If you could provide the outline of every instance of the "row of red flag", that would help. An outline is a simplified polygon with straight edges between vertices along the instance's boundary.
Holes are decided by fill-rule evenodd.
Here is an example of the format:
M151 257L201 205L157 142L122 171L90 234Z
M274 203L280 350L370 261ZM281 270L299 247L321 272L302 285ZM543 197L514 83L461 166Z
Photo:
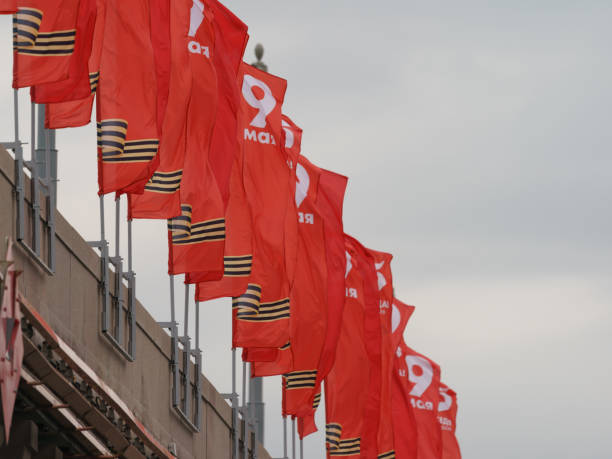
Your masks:
M456 394L441 382L439 365L407 346L402 335L413 309L394 298L389 254L368 249L344 232L342 214L347 178L314 165L301 152L302 130L282 111L287 81L241 62L248 38L246 25L217 0L0 0L0 11L13 14L14 57L13 88L30 87L32 101L46 105L45 126L53 129L88 125L96 98L99 194L128 194L129 218L168 219L169 274L185 274L185 283L196 284L197 301L232 296L233 346L243 348L243 360L250 362L253 376L282 375L283 415L297 418L301 437L316 431L314 416L325 386L327 456L359 456L364 458L451 459L461 457L455 436Z

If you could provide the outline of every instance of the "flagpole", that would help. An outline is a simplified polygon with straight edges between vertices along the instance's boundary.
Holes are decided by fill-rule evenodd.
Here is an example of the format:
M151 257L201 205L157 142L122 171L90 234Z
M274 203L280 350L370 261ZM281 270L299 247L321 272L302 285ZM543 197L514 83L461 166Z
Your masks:
M287 430L287 416L283 414L283 433L284 431L283 440L283 459L288 459L288 451Z
M233 459L238 459L238 439L239 432L238 425L238 414L237 412L238 406L236 387L236 349L232 347L232 411L234 431L233 446Z
M249 414L253 417L254 426L257 426L256 431L256 438L263 446L264 442L264 413L265 413L263 397L263 378L259 377L254 377L250 382L249 404L252 408L252 413ZM264 49L263 44L257 43L254 50L257 61L250 64L254 67L265 72L268 72L268 67L262 60L264 53Z
M292 421L292 459L296 459L296 426L295 419L293 416Z
M303 440L301 437L299 441L300 443L300 459L303 459Z
M243 368L242 391L243 396L242 405L242 414L244 423L243 454L243 459L248 459L248 442L247 438L249 435L249 415L247 411L246 396L248 371L247 373L247 362L243 362Z

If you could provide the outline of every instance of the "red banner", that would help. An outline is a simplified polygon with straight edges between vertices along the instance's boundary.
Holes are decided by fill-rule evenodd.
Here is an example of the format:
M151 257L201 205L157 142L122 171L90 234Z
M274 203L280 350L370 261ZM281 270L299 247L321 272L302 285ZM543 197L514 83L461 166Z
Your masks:
M232 302L236 312L234 347L281 347L289 341L289 294L290 280L287 275L285 255L285 236L286 214L290 210L289 199L292 195L290 182L291 174L283 151L279 144L281 137L281 113L287 81L247 65L243 63L240 73L242 84L242 121L239 125L239 133L244 136L244 186L253 222L253 268L246 291Z
M293 358L295 348L290 341L276 349L269 349L267 353L260 349L256 353L247 351L242 354L249 361L255 363L251 366L253 376L265 376L280 375L295 370ZM302 200L300 187L300 183L296 179L294 168L300 153L302 130L283 114L281 142L291 173L293 181L292 194L287 197L290 202L289 209ZM287 211L285 221L285 263L287 279L293 279L290 295L290 303L293 304L295 300L295 284L296 280L295 273L297 264L299 239L298 226L299 212ZM291 329L291 336L293 337L299 320L299 316L293 316L290 323ZM302 262L304 266L308 266L310 262L309 254L303 254ZM309 201L314 213L316 188ZM257 360L256 355L263 355L265 360ZM276 356L271 362L268 357L272 355ZM315 165L310 166L318 170ZM301 166L301 171L305 168Z
M397 361L403 353L402 346L404 342L403 335L406 326L415 308L407 305L394 298L392 309L392 344L395 353L392 382L392 416L395 452L398 458L417 459L417 444L418 438L416 421L410 395L410 388L406 380L405 362Z
M391 328L391 306L393 302L393 290L391 266L392 255L368 249L374 259L376 272L379 297L378 303L381 332L381 375L380 398L379 425L377 443L379 459L395 458L392 415L392 387L393 363L395 350L392 345Z
M442 454L442 444L441 431L438 419L438 406L440 399L439 389L440 385L440 367L430 359L416 352L410 348L402 341L396 352L395 367L397 374L397 382L404 397L410 400L416 422L417 429L418 459L439 459Z
M81 99L47 104L45 108L45 127L48 129L54 129L83 126L90 122L94 98L99 84L100 66L106 17L106 0L97 0L96 5L96 17L93 35L91 53L88 62L88 81L90 94Z
M458 407L457 404L457 394L442 382L440 385L440 395L441 399L438 410L438 418L441 429L443 454L441 459L461 459L461 454L459 444L456 437L456 420Z
M191 93L187 115L186 148L183 177L180 184L181 216L173 218L169 223L169 273L173 274L194 272L199 273L207 280L218 280L222 278L224 270L225 220L222 200L209 161L209 151L216 110L217 97L216 76L210 54L214 49L214 36L211 15L205 4L191 0L180 0L183 5L181 11L190 13L188 35L189 61L191 69Z
M37 85L31 88L31 101L40 104L78 100L87 98L91 93L91 87L88 69L88 62L92 52L93 38L97 13L96 0L80 0L76 28L76 34L75 49L70 59L69 76L65 80Z
M129 194L129 218L169 219L181 215L181 202L179 190L183 176L187 141L187 115L192 93L193 70L190 61L189 43L190 13L191 4L184 1L173 1L169 6L168 14L164 21L163 9L158 9L155 13L151 10L152 18L158 26L152 37L155 44L155 56L157 80L158 122L162 122L159 156L159 165L151 178L144 187L144 194ZM171 32L168 38L171 50L166 53L166 27ZM167 0L154 0L164 5ZM193 94L195 101L199 95ZM166 20L168 25L162 27ZM166 89L166 78L168 85Z
M361 451L361 438L364 431L364 416L368 399L370 367L365 340L365 299L363 275L358 268L358 259L353 253L349 253L347 244L346 271L346 297L337 347L338 358L325 380L326 432L326 440L328 455L359 455Z
M75 45L79 0L17 0L18 11L13 17L14 34L13 51L13 88L19 88L64 80L69 77L71 58L75 50Z
M159 143L157 125L157 88L153 50L151 38L149 0L137 0L127 2L120 0L107 0L105 31L100 67L100 81L97 94L98 144L98 171L99 193L104 194L112 192L129 193L140 193L158 165L158 151Z
M298 426L301 438L316 431L316 427L314 423L314 412L318 406L320 397L322 383L331 370L335 362L338 342L341 330L346 293L345 284L345 277L347 262L347 254L345 247L343 225L343 208L344 196L348 180L346 177L327 170L321 169L317 207L325 223L324 232L327 272L327 293L326 330L325 339L319 360L312 414L300 419Z

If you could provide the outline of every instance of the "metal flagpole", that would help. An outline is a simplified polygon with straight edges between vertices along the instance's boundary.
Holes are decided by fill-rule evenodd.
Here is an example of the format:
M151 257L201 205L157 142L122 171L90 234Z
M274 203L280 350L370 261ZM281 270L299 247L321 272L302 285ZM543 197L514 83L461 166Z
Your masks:
M248 445L249 427L249 423L250 417L247 408L246 398L247 399L246 393L248 373L247 368L247 362L243 362L243 376L242 389L243 397L242 412L244 424L243 453L243 459L248 459Z
M287 432L287 419L286 415L283 415L283 459L288 459L288 451Z
M17 194L17 224L16 239L21 242L24 238L24 228L25 224L24 219L24 208L23 167L23 151L22 144L19 138L19 111L18 90L14 88L14 128L15 132L14 149L16 159L15 182L15 186Z
M300 445L300 459L303 459L304 455L303 454L303 439L301 438L299 439Z
M36 156L35 146L36 130L36 122L35 103L31 102L31 158L30 162L31 180L32 222L33 234L32 249L38 258L40 255L40 217L39 194L39 177L38 162Z
M118 195L115 200L115 255L114 260L116 281L115 283L116 289L115 293L117 297L117 308L116 319L117 321L115 329L115 338L119 344L123 344L123 294L122 283L123 273L122 260L120 254L120 195Z
M295 419L293 416L292 421L292 459L296 459L296 426Z
M190 387L190 340L188 332L189 314L189 284L185 284L185 300L184 323L184 335L182 340L184 348L184 367L183 369L185 381L184 394L185 394L183 407L183 411L186 417L189 419L191 414L191 404L189 399Z
M236 359L236 348L232 348L232 389L231 393L221 394L223 398L231 400L232 412L232 429L233 433L232 448L232 459L239 459L239 437L240 433L238 411L239 413L239 397L237 391Z
M233 459L238 459L238 450L239 452L238 441L239 432L238 425L238 406L236 380L236 349L232 347L232 411L234 431L234 435L233 444L234 450Z
M179 403L178 385L179 383L178 358L178 350L176 342L178 338L177 325L176 321L175 308L174 278L174 275L169 275L170 283L171 309L171 322L170 322L173 345L172 354L172 360L175 367L173 373L173 406L177 407Z
M129 302L129 306L128 310L130 315L129 319L130 323L129 346L128 350L130 355L135 358L135 328L136 324L134 307L136 294L135 292L136 284L135 274L133 270L132 241L132 219L128 217L128 268ZM128 207L129 205L129 199L128 201Z

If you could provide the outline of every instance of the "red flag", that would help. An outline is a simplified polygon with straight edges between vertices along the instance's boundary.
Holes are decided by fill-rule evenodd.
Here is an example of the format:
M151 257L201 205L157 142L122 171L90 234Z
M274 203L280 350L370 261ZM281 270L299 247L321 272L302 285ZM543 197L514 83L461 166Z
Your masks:
M314 413L319 405L322 382L329 373L335 362L337 344L340 334L345 298L345 277L347 260L344 242L343 222L342 218L344 196L348 179L343 176L321 168L319 183L317 206L319 213L324 221L324 234L327 275L326 283L327 287L327 306L325 314L326 331L319 361L314 393L313 408L311 414L300 419L297 425L301 439L317 430L314 421Z
M169 219L181 215L181 202L179 192L184 169L186 147L187 115L192 89L192 71L189 48L190 9L191 5L182 1L174 2L169 5L166 0L154 0L160 3L161 8L151 10L152 19L158 25L152 29L161 32L154 34L157 87L158 124L161 128L159 165L151 178L145 186L143 194L129 194L129 218ZM166 6L168 6L167 16L162 15ZM165 49L169 44L171 51ZM168 27L169 36L165 36Z
M377 438L379 422L381 379L381 331L379 315L379 301L374 260L369 252L357 240L345 235L347 256L346 275L346 298L341 332L337 349L339 357L326 379L327 442L329 456L359 454L363 457L377 457Z
M293 280L290 295L290 303L294 304L302 294L296 292L296 281L295 274L299 248L298 221L309 226L314 226L316 191L320 169L310 163L304 157L304 164L308 164L312 174L316 175L315 179L310 180L308 173L303 164L297 167L302 173L303 181L297 180L293 169L297 164L301 148L301 140L302 130L283 114L283 132L281 136L283 150L287 159L294 185L290 188L293 193L286 198L290 201L288 208L299 207L305 199L310 187L309 205L312 211L306 214L309 220L305 221L305 212L286 212L285 223L285 264L287 278ZM253 371L253 376L268 376L284 374L296 370L299 366L294 368L293 356L295 349L290 341L277 349L269 349L267 353L260 349L256 355L263 355L267 359L258 361L253 352L243 352L243 358L254 363L251 367ZM310 266L311 260L310 253L302 247L301 262L303 267L300 282L304 282L304 273ZM293 337L299 327L304 326L311 326L305 322L301 322L297 315L290 320L291 337ZM267 356L277 355L274 360L270 361ZM324 285L318 284L315 289L324 289ZM322 222L319 218L317 228L322 228ZM310 295L310 300L318 295ZM316 247L311 247L316 254ZM314 228L310 232L317 232ZM321 247L323 245L321 233ZM312 309L317 309L315 304ZM313 364L308 368L314 368ZM303 231L304 226L300 225ZM298 325L299 321L303 325Z
M392 345L391 328L391 306L393 302L393 293L392 276L390 264L393 255L368 249L375 262L379 300L379 314L381 330L381 376L379 422L378 439L378 458L383 459L395 457L392 415L392 385L394 350Z
M439 390L440 386L440 367L430 359L408 347L402 340L396 352L395 365L399 384L405 398L409 399L412 406L417 428L418 459L440 459L442 454L442 444L441 431L438 419L438 405L440 398Z
M100 62L104 37L104 32L106 17L106 0L97 0L97 11L91 52L88 63L90 95L82 99L65 102L51 103L47 104L45 110L45 127L48 129L54 129L83 126L90 122L93 103L99 81Z
M225 223L222 199L209 162L209 151L216 110L217 97L216 76L210 55L214 47L214 37L212 23L212 15L206 5L198 0L181 0L184 6L194 5L185 10L190 12L189 45L189 60L192 72L192 88L187 117L186 150L183 176L180 187L181 209L182 215L169 221L169 272L173 274L193 272L203 274L207 280L218 280L223 276L224 268Z
M18 11L13 17L14 37L13 70L13 88L19 88L64 80L69 77L71 57L75 50L75 42L77 22L77 15L79 8L79 0L17 0Z
M326 260L327 268L327 328L325 341L318 366L319 370L317 377L317 388L320 388L321 382L332 368L335 361L337 343L340 331L345 300L345 270L347 261L345 247L343 225L343 207L344 197L348 180L347 177L322 169L319 184L320 188L317 205L324 221Z
M317 391L316 384L319 363L327 332L327 284L328 272L325 243L325 221L318 208L319 198L321 169L309 162L305 157L301 156L296 167L297 184L295 198L298 211L299 233L297 267L291 295L292 312L291 327L291 348L293 359L293 370L283 376L283 414L301 417L307 416L313 412L313 401Z
M203 282L203 276L198 273L188 273L188 283L198 283L195 296L201 301L226 296L234 297L243 293L246 289L251 271L252 255L251 227L252 223L245 192L242 174L243 166L242 133L238 131L238 120L242 97L239 71L248 37L247 26L219 2L211 1L210 6L214 14L215 50L213 61L217 75L218 94L219 98L215 123L211 142L210 163L218 185L225 208L225 217L227 229L224 262L224 277L218 282Z
M321 176L330 174L309 162L305 157L301 156L296 168L297 185L295 195L295 200L298 210L299 236L297 269L291 293L292 314L291 323L291 340L280 352L279 359L273 364L258 364L254 366L259 376L283 373L283 414L308 419L314 414L315 397L320 394L320 389L316 387L318 368L327 332L327 322L328 294L327 290L328 272L325 235L325 226L339 227L337 221L326 221L323 216L330 217L318 209L329 205L326 195L330 194L326 183L321 186ZM300 431L302 436L312 430L311 422L301 423ZM341 190L337 195L341 200L332 204L335 209L342 209L343 185ZM339 218L334 214L333 219Z
M361 438L364 428L364 415L368 398L370 365L365 344L365 298L362 273L357 267L358 259L347 251L346 266L346 297L341 326L337 344L337 358L333 367L325 379L326 433L326 440L328 455L359 455L361 451Z
M80 0L76 28L76 39L73 52L70 59L68 78L58 81L36 85L31 88L31 97L32 101L40 104L78 100L88 98L91 93L91 87L88 69L88 63L92 50L93 38L97 12L96 0Z
M438 410L438 418L441 428L443 454L441 459L461 459L461 454L459 445L456 436L456 419L458 407L457 404L457 394L442 382L440 385L440 393L441 399Z
M213 56L213 63L216 69L219 100L214 128L211 142L210 161L212 169L219 187L225 208L228 206L230 197L230 178L235 156L239 153L240 143L236 137L239 110L241 101L241 92L237 82L238 73L248 38L248 27L228 9L218 1L210 0L210 7L214 16L213 26L215 35L215 52Z
M403 335L407 323L414 310L414 306L408 306L394 298L392 310L392 336L393 348L396 353L394 361L392 384L392 414L394 442L396 457L408 459L417 459L417 444L418 438L416 421L410 397L410 389L406 382L406 369L395 359L403 353L400 343L404 344Z
M187 282L192 283L197 282L196 291L196 300L203 301L223 297L237 297L246 290L251 273L253 257L252 244L252 224L251 215L247 200L242 177L243 164L242 155L235 157L235 164L232 170L230 185L231 192L226 212L227 234L224 253L224 271L222 280L210 282L205 280L200 273L188 273Z
M0 0L0 14L12 14L16 12L17 12L17 0Z
M98 132L98 172L99 194L141 192L156 168L159 160L157 155L159 143L157 125L157 87L150 24L150 0L135 0L128 2L121 0L107 0L105 31L100 67L97 106Z
M188 35L190 18L182 14L181 18L185 23L173 18L172 86L169 98L170 108L164 124L160 148L160 165L146 186L143 195L130 195L130 215L134 218L170 218L181 214L180 206L179 187L183 173L183 166L185 158L185 122L191 81L186 70L189 57L197 47ZM215 1L205 2L215 35L214 48L209 50L216 75L218 90L218 103L209 152L209 162L214 174L219 162L230 164L222 167L227 176L221 177L224 181L223 186L228 187L229 175L237 150L238 144L236 136L236 113L239 102L239 93L236 81L238 66L241 60L246 42L246 26L222 5ZM158 65L158 89L160 80L165 81L166 73L163 65L167 58L164 53L156 53L156 61L161 61ZM159 104L160 99L169 99L163 84L158 93L158 110L166 110ZM173 9L191 7L179 1L179 5L173 5ZM189 283L196 282L198 276L190 277ZM220 177L216 173L215 180L220 186ZM163 42L156 50L164 48ZM164 3L168 0L156 0Z
M292 306L291 319L291 340L279 350L279 357L274 364L254 364L255 374L263 376L283 374L283 414L296 416L309 414L312 409L318 363L326 332L327 268L325 252L324 229L324 222L316 207L321 169L309 162L303 155L296 164L297 183L294 200L298 210L296 219L299 223L299 235L297 245L297 268L290 296Z
M241 68L243 122L239 124L239 132L244 134L244 185L253 221L253 253L255 262L246 291L233 300L233 306L237 308L234 338L234 347L281 347L289 341L289 294L290 280L287 275L285 253L285 236L286 214L290 209L291 174L286 162L286 157L279 145L281 137L281 112L287 81L244 64Z

